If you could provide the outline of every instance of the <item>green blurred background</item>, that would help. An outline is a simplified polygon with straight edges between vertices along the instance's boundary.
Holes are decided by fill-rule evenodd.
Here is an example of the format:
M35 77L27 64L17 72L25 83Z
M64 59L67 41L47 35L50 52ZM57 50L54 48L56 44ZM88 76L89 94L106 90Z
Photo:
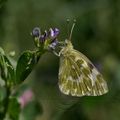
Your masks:
M55 56L51 53L47 53L43 55L35 69L23 84L27 84L32 87L35 93L36 97L42 105L43 111L42 115L37 116L36 120L120 120L120 56L120 0L56 0L11 0L0 0L0 46L4 48L7 54L11 51L15 50L16 54L14 58L16 61L23 50L31 50L35 49L32 38L30 35L30 33L35 26L39 26L43 31L52 27L56 27L60 29L59 40L64 40L67 36L67 28L66 19L68 18L71 20L75 19L77 20L75 28L73 33L72 40L75 48L85 54L98 68L104 76L108 84L109 88L109 93L103 96L95 97L85 97L79 98L66 96L60 93L58 86L58 76L59 62L59 58Z

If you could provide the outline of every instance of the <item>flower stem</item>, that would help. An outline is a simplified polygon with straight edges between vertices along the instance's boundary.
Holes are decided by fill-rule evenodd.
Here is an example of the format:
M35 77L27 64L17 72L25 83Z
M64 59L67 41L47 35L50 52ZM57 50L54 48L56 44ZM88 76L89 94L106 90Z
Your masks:
M4 119L6 116L9 104L10 89L7 87L6 86L7 91L6 89L6 97L3 104L4 108L4 110L0 115L0 120L4 120Z

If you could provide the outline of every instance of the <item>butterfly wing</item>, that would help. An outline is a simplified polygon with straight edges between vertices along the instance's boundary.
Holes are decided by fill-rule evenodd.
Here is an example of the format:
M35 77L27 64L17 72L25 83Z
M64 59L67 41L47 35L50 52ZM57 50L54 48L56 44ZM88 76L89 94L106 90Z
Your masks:
M60 61L59 78L59 87L62 93L67 94L65 95L78 96L97 96L102 95L108 92L108 89L106 81L104 80L102 76L95 67L90 61L88 58L78 51L73 49L74 50L69 51L69 53L66 53L66 55L60 57Z

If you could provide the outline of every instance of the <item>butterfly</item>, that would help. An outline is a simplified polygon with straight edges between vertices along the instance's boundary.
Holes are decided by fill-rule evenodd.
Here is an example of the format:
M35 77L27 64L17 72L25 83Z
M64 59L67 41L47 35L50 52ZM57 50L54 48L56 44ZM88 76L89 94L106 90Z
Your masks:
M59 81L58 83L60 91L65 94L68 95L81 97L82 96L99 96L104 94L108 92L108 88L107 83L104 79L103 77L97 69L87 57L80 52L74 49L71 41L71 37L70 35L69 40L68 38L65 42L64 48L63 46L59 53L60 59L59 76ZM71 34L73 29L75 24L73 24L73 26L71 30Z

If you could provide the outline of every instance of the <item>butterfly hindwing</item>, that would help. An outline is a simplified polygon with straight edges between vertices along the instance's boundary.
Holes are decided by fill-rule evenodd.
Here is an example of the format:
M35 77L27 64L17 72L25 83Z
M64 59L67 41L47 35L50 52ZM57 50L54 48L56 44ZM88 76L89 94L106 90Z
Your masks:
M108 90L106 81L104 80L102 76L95 67L90 61L88 58L78 51L73 49L68 52L64 54L66 55L60 57L60 61L59 78L59 87L61 91L62 92L67 95L76 96L96 96L101 95L107 93Z

